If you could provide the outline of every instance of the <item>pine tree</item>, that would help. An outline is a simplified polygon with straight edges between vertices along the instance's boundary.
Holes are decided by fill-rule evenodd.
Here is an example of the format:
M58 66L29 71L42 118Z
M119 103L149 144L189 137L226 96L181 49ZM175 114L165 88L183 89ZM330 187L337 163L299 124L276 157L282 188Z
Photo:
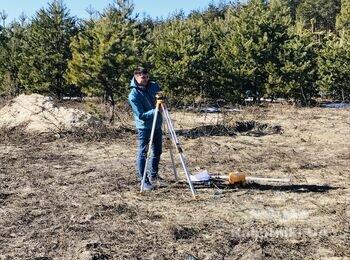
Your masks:
M293 98L295 103L299 103L305 105L310 105L311 99L319 93L315 83L317 79L317 63L316 65L317 51L321 44L320 42L315 40L314 34L309 30L305 29L303 24L301 22L297 22L290 30L290 39L281 47L280 58L281 62L278 75L271 75L275 77L275 81L280 81L280 92L284 98Z
M25 68L23 54L23 49L24 43L26 39L26 30L27 24L22 20L21 24L17 22L11 23L4 31L4 38L7 38L2 43L0 49L1 49L0 54L1 55L0 72L2 79L0 89L1 87L3 91L12 96L18 95L23 89L20 78L21 70Z
M151 34L151 44L145 51L146 56L145 60L149 60L153 67L154 76L161 82L163 89L169 93L171 98L175 99L179 104L188 103L195 103L209 95L212 99L216 99L220 98L221 93L218 88L218 62L214 52L216 47L215 34L212 24L215 20L205 11L202 13L199 12L193 13L186 20L180 15L176 15L171 19L163 23L157 24Z
M303 1L301 0L282 0L281 3L286 7L289 9L289 14L291 17L294 24L296 20L297 11L299 4Z
M268 74L265 68L273 56L273 43L271 40L271 31L269 27L269 19L267 9L267 4L261 0L252 0L237 15L233 14L230 22L228 25L226 37L223 41L221 51L221 58L229 74L234 75L235 79L233 83L239 91L243 97L244 92L248 93L257 100L266 93L264 88L268 78Z
M319 79L317 83L324 97L329 97L337 100L346 101L350 100L350 41L343 41L339 38L334 36L330 36L326 41L323 48L319 52L317 62L319 73Z
M29 30L28 42L25 50L27 70L23 72L23 77L27 92L32 92L44 94L52 94L59 98L69 91L69 86L64 78L67 67L67 63L71 56L71 51L69 47L71 36L76 32L76 22L74 18L70 16L67 9L61 0L53 0L49 5L47 9L43 8L38 11L31 24Z
M306 25L306 28L310 29L313 31L320 31L324 30L329 31L334 31L335 29L336 17L340 10L340 0L303 0L299 5L297 11L297 19L305 21Z
M174 16L166 22L157 24L152 32L150 36L150 46L145 51L145 60L149 60L150 64L152 67L153 76L160 82L163 89L165 91L172 97L178 100L184 100L189 93L190 86L187 86L185 79L187 73L190 60L186 52L188 50L187 45L189 39L185 36L186 26L185 21L179 16L175 14Z
M83 93L89 96L95 96L103 98L104 101L110 103L112 108L110 116L110 122L114 122L114 111L116 100L125 98L127 94L130 77L133 69L138 62L137 49L139 38L136 22L132 17L133 6L129 4L129 1L119 0L115 3L107 7L102 15L98 20L89 20L85 27L73 40L71 44L71 48L73 53L72 58L69 62L68 68L67 79L70 83L80 87Z
M281 91L286 83L282 81L280 75L282 72L280 70L284 61L283 58L281 61L281 52L283 52L283 48L285 45L291 38L288 31L291 25L292 21L291 17L289 14L289 9L284 6L281 0L272 0L268 6L265 31L267 32L267 36L269 40L269 47L268 47L270 55L266 63L265 68L268 74L268 78L264 88L266 92L267 96L272 98L277 97L282 95Z
M0 93L6 91L6 83L3 82L5 82L6 74L6 66L4 61L6 60L7 56L6 48L8 40L7 33L6 35L5 27L2 27L0 24Z
M341 9L339 14L336 19L336 28L339 34L343 35L341 36L346 36L350 37L350 0L341 0Z

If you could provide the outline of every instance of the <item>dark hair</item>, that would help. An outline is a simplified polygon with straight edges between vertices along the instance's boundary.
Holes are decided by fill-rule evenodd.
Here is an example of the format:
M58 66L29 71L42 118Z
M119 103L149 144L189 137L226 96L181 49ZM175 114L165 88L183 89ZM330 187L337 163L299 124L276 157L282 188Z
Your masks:
M134 72L134 75L147 74L148 74L148 70L144 67L140 66L136 68Z

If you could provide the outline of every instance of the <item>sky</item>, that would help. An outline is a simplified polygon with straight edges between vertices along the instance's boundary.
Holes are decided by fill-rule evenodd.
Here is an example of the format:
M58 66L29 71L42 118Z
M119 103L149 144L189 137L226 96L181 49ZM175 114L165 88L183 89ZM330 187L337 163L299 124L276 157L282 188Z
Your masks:
M169 14L172 14L177 11L182 10L184 11L186 16L192 10L203 10L211 3L217 4L222 1L216 0L133 0L134 6L135 4L134 14L139 13L141 18L145 14L150 16L152 18L167 18ZM18 17L23 13L29 18L35 15L36 11L42 8L47 8L51 0L0 0L0 12L4 11L8 16L5 23L7 24L15 19L18 20ZM104 8L108 6L108 4L113 3L113 0L63 0L64 3L70 11L70 15L80 18L87 18L88 16L86 9L90 6L97 11L102 12Z

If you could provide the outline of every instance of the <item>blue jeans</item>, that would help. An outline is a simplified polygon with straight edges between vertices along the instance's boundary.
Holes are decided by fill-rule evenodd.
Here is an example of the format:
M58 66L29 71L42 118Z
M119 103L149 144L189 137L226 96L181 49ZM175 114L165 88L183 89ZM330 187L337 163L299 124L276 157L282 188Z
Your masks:
M145 169L145 165L146 161L150 138L151 133L151 129L138 129L138 135L139 149L137 162L139 178L142 179L143 174ZM153 140L152 149L152 153L150 163L150 177L154 177L158 174L160 158L162 151L162 130L160 127L159 129L155 129Z

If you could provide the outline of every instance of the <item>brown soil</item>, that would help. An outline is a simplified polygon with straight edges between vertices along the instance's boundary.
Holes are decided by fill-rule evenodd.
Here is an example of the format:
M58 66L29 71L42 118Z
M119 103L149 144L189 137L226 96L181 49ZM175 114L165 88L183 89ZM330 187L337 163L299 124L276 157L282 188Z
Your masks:
M182 182L174 183L168 149L164 148L159 173L167 180L168 185L140 195L136 172L137 141L135 132L116 131L114 135L106 135L98 139L73 136L64 136L58 139L50 137L22 135L18 129L1 133L0 150L0 259L261 259L321 259L350 257L350 206L349 202L350 194L350 113L350 109L298 108L281 105L247 108L242 112L214 114L199 114L170 111L178 134L190 172L195 173L205 169L212 173L225 174L235 169L248 176L291 178L291 183L251 183L243 187L219 186L215 187L197 186L198 200L193 200L180 165L178 169Z

